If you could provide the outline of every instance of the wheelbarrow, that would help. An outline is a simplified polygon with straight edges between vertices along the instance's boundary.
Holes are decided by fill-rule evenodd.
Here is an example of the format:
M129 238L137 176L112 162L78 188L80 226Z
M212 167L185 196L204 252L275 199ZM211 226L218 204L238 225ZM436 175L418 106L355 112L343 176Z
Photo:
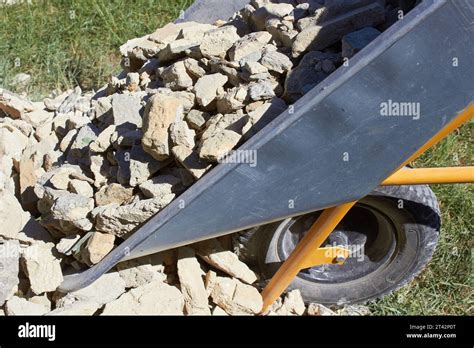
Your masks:
M239 236L242 257L257 266L266 285L262 293L265 311L287 288L300 288L305 300L328 304L362 302L390 292L407 283L422 270L432 256L440 230L440 213L436 198L427 184L474 182L474 167L411 169L407 165L474 115L474 42L474 7L469 0L425 0L342 66L276 118L240 147L239 151L256 152L256 166L245 163L221 163L138 229L95 266L81 273L66 276L59 290L69 292L87 286L119 262L212 238L244 231ZM228 16L247 2L241 1L206 0L196 2L180 19L208 22ZM398 103L399 108L413 106L418 112L403 114L389 111Z

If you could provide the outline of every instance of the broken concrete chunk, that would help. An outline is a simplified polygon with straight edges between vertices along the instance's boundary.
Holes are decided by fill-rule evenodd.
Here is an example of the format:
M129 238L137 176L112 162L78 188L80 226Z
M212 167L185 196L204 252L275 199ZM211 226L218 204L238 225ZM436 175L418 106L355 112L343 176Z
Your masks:
M53 255L52 249L55 244L49 243L38 242L26 248L23 252L23 259L26 272L30 282L31 290L36 294L40 294L49 291L53 291L60 285L63 280L63 277L60 265L60 260Z
M210 315L210 312L208 300L208 295L206 291L202 277L203 272L193 250L187 246L179 249L177 265L177 270L180 283L180 287L184 297L186 313L189 315L195 314L196 315Z
M195 145L194 136L195 138L195 131L190 129L185 121L178 121L171 124L169 131L170 138L173 145L174 146L178 145L182 145L187 147L193 149Z
M172 123L184 119L183 106L180 100L176 98L160 94L155 94L150 100L145 113L145 118L143 128L144 132L142 142L143 149L157 160L164 160L168 158L170 154L168 132L169 127Z
M136 288L124 294L117 300L107 303L101 315L183 315L184 300L183 296L177 288L164 283L160 281L155 281Z

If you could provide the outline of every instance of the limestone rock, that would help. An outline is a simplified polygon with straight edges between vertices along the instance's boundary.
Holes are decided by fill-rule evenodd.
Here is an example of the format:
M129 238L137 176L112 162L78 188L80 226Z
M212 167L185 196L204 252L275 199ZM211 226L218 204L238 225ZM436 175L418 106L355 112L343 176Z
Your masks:
M116 126L114 125L110 125L101 132L97 137L94 142L93 141L90 145L90 150L98 153L102 153L104 152L110 147L111 143L111 138L114 133L116 130Z
M51 208L53 218L59 221L68 223L84 231L90 230L92 226L87 217L94 207L94 199L71 193L66 193L57 198Z
M249 315L258 314L261 310L263 305L263 301L261 296L257 289L249 285L243 283L236 279L221 277L217 277L217 282L211 294L212 301L228 313L232 315Z
M279 52L275 51L268 51L263 54L261 61L261 64L270 70L279 73L285 73L292 68L293 64L289 58L285 55Z
M193 85L193 80L188 74L185 65L183 61L179 61L169 66L162 72L161 76L166 87L172 90L184 90Z
M72 236L67 236L63 238L57 243L55 247L58 252L62 254L67 254L68 252L81 237L80 235L70 235Z
M2 240L0 246L0 305L1 307L4 303L14 291L19 282L18 274L19 270L20 245L18 241L14 240L6 241Z
M252 17L252 21L255 26L258 30L264 30L266 21L271 18L282 18L291 13L294 9L293 5L286 3L274 3L268 2L263 6L258 8L257 10L253 12Z
M204 107L208 106L215 99L217 95L217 90L223 86L228 81L228 77L220 73L214 73L216 74L206 75L200 78L196 83L194 87L195 88L196 98L199 104Z
M133 128L135 127L142 128L142 118L140 112L142 108L140 101L140 99L133 95L129 94L115 94L112 100L112 108L114 124L116 126L125 126Z
M0 88L0 110L2 110L12 118L16 119L21 118L24 113L33 111L34 107L31 102L16 94L5 90Z
M87 243L84 249L81 253L81 258L86 261L86 264L93 265L99 262L112 250L114 246L115 236L111 234L107 234L98 232L93 232L92 236L87 240Z
M111 272L103 275L90 285L77 291L70 292L56 302L56 307L66 307L75 302L91 302L96 303L100 306L106 303L113 301L125 292L125 282L119 275L117 272Z
M300 315L300 316L304 314L306 309L303 299L299 290L295 288L295 290L290 291L286 294L282 305L276 312L277 315Z
M272 38L271 34L265 31L260 31L252 33L246 35L237 41L229 52L229 58L233 61L240 61L247 58L247 57L256 55L257 57L261 57L261 51L265 46Z
M366 316L371 314L369 307L362 305L346 305L341 309L337 311L337 314L343 316Z
M210 315L208 299L208 295L206 291L202 277L203 272L193 250L188 247L179 248L177 267L181 290L184 296L185 308L187 314L206 315Z
M17 315L32 315L34 316L43 315L50 311L51 309L41 304L34 303L19 297L15 296L6 302L5 311L8 316Z
M178 121L171 124L169 131L170 138L173 145L174 146L178 145L182 145L187 147L191 149L194 148L195 144L194 138L195 136L195 131L190 129L185 121Z
M155 281L131 290L123 295L118 299L107 304L103 310L102 315L183 315L184 300L183 296L177 288L164 283L160 281Z
M125 286L128 288L135 288L156 281L165 281L167 276L164 271L163 259L159 253L147 256L122 262L116 266L120 276L125 282Z
M202 143L199 150L199 157L206 160L211 161L217 161L235 147L241 138L241 135L233 131L225 129L205 139Z
M171 123L184 119L183 110L183 106L180 100L176 98L160 94L156 94L151 98L146 110L143 128L144 134L143 133L142 145L144 150L158 160L163 160L168 158L170 153L169 148L168 130Z
M30 215L22 209L22 208L16 197L9 193L5 192L2 194L0 194L0 221L3 227L0 230L0 236L8 238L16 238L19 232L21 232L29 220L30 219Z
M172 175L159 175L147 181L139 186L141 191L145 196L149 198L153 198L164 197L168 195L174 195L174 190L176 189L177 185L181 183L181 179L178 178Z
M127 201L131 199L133 194L133 188L128 188L116 183L111 184L103 186L94 196L95 200L97 206L102 206L114 203L120 205Z
M255 83L249 86L249 95L251 99L251 100L255 101L259 100L270 99L275 96L274 87L271 82L267 81L260 81L262 82Z
M46 243L38 242L26 248L23 252L23 259L26 273L30 281L31 290L36 294L40 294L49 291L53 291L60 285L63 280L62 271L60 265L60 260L53 255L52 248L55 246L51 243Z
M76 179L72 179L68 184L68 187L71 192L74 193L81 195L85 197L92 198L94 194L94 191L91 185L86 181Z
M330 309L325 306L321 304L314 303L310 303L308 306L307 311L307 315L312 316L332 316L336 315L336 313Z
M200 159L197 153L185 146L179 145L172 148L172 152L175 157L180 164L192 174L194 178L198 179L201 177L210 169L211 165L208 163Z
M237 28L231 25L227 25L219 28L208 31L204 35L200 47L201 53L205 56L216 56L224 58L227 52L232 46L240 37L237 33Z
M122 237L127 236L128 233L162 209L170 202L171 197L165 196L165 197L143 200L128 205L118 206L115 203L104 207L104 209L95 217L96 227L97 231L113 234L118 237Z
M239 260L237 255L229 250L225 250L219 242L215 238L210 240L196 244L196 250L198 255L205 261L212 266L234 277L238 278L247 283L250 284L254 283L257 279L255 273L244 263Z
M61 316L65 316L69 315L74 316L90 316L97 312L102 305L92 301L78 301L73 303L66 306L57 308L45 315L51 316L56 315Z
M375 1L364 6L361 6L355 3L356 8L350 8L346 11L339 10L336 16L324 22L314 25L310 25L301 31L296 37L292 47L292 53L293 57L297 57L304 52L308 50L321 50L337 42L345 35L356 30L366 27L374 26L381 23L385 20L385 12L382 4ZM345 6L351 6L349 2Z

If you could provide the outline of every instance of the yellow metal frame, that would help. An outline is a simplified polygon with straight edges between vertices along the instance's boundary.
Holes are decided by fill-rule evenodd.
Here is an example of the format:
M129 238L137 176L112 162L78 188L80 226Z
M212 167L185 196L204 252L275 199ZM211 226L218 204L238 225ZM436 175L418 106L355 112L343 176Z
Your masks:
M272 278L262 292L263 302L262 313L267 311L271 305L286 289L299 272L303 269L323 264L334 263L342 264L349 256L349 250L340 247L326 248L320 248L322 244L356 202L350 202L338 206L325 209ZM468 107L402 164L395 172L382 182L381 185L405 185L428 184L474 183L474 167L425 168L421 169L409 169L404 167L436 144L461 125L471 119L474 115L474 103L471 103Z

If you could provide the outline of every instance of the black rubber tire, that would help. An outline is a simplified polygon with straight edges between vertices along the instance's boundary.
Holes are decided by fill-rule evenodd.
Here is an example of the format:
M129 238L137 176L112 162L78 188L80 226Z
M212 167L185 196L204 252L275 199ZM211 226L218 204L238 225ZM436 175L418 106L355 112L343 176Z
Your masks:
M359 202L363 205L375 206L393 222L397 234L392 242L395 246L385 264L373 272L352 280L341 282L316 282L305 279L301 272L292 282L288 290L299 289L306 303L314 302L329 305L336 305L362 303L381 297L390 293L410 282L424 269L434 253L438 240L440 228L440 212L438 202L434 193L427 185L418 185L414 186L390 186L380 187ZM259 275L261 280L260 285L264 286L284 260L279 257L276 244L279 229L288 224L291 219L286 220L262 226L237 234L234 240L235 250L244 261ZM403 201L403 209L399 209L401 200Z

